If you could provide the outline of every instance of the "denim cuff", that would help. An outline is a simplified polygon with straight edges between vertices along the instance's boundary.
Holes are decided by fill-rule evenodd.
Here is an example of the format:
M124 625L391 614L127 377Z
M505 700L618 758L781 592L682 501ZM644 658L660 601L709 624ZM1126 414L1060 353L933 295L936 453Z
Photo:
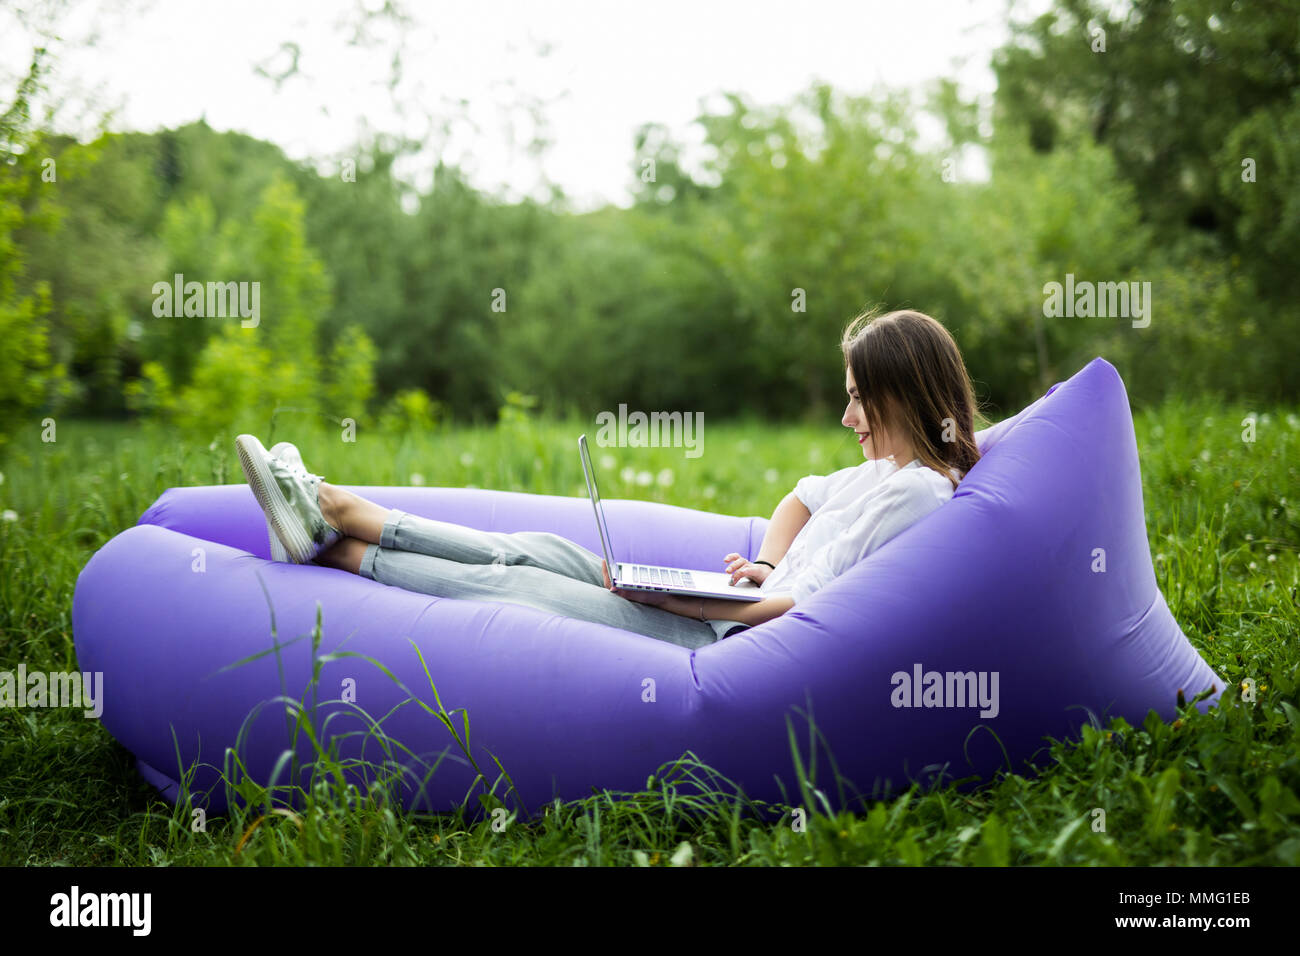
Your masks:
M391 549L395 547L395 539L398 523L407 514L397 509L390 509L389 514L382 528L379 546Z
M374 581L374 564L380 547L393 548L395 540L397 524L406 513L395 509L391 509L381 531L379 545L373 543L369 544L364 553L358 570L358 574Z
M363 577L374 580L374 573L373 568L375 559L380 547L374 544L369 544L365 551L357 573Z

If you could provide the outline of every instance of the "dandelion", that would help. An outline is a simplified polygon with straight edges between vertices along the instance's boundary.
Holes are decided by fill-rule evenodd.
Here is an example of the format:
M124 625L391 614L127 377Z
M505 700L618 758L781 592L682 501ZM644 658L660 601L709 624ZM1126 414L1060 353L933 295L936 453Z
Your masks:
M1257 566L1256 562L1249 562L1248 569L1251 570L1256 570Z
M1270 563L1275 562L1277 558L1277 554L1269 554L1266 560Z
M1283 497L1279 499L1279 504L1284 507L1287 503L1287 498ZM3 483L3 477L0 473L0 483Z
M658 473L656 480L659 485L664 487L671 486L674 480L674 474L672 470L665 468Z
M425 477L420 473L412 473L409 477L409 484L413 486L423 486L425 483Z
M765 471L764 476L767 483L775 483L779 477L779 473L775 468L770 468Z
M636 474L635 469L629 466L625 466L621 471L620 476L623 482L627 483L631 483L635 481Z
M0 513L0 518L7 522L13 522L18 520L18 514L13 509L5 509L1 515Z
M474 456L469 452L465 452L460 455L460 462L462 466L467 467L471 466L474 461Z
M1300 429L1300 418L1298 418L1293 414L1288 413L1286 417L1286 421L1289 428L1294 429Z
M1209 462L1211 459L1211 454L1209 450L1205 449L1200 452L1200 456L1201 461L1205 462Z
M703 491L704 498L713 499L716 495L716 487L712 485L707 485Z
M613 456L606 454L601 457L600 461L600 465L603 470L612 470L616 465L616 460Z
M218 442L215 438L208 446L208 451L216 451L218 446Z
M644 487L652 484L654 479L653 474L646 470L636 473L636 483L640 486Z
M1252 533L1245 533L1245 541L1253 541L1254 537Z

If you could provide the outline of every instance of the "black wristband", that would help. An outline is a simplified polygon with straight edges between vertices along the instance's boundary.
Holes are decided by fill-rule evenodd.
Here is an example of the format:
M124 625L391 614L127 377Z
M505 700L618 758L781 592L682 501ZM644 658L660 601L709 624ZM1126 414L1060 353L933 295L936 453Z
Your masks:
M756 564L763 564L774 570L775 570L775 566L771 563L763 560L758 560L750 562Z

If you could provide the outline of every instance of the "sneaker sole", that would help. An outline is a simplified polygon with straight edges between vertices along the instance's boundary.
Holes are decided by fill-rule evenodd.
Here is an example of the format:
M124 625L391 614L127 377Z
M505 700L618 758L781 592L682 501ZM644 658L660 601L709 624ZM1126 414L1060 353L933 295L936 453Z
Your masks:
M266 523L270 548L270 553L272 561L284 563L291 563L288 554L280 540L278 535L274 530L269 520Z
M315 544L301 527L299 522L286 520L285 515L293 513L275 481L261 459L261 450L242 436L235 440L242 468L249 485L263 511L266 520L285 549L287 558L297 564L308 564L315 555Z
M273 527L269 519L264 514L264 518L267 530L271 559L276 562L285 563L291 563L288 554ZM274 448L279 446L273 446L268 453L275 454ZM301 464L300 459L297 463Z

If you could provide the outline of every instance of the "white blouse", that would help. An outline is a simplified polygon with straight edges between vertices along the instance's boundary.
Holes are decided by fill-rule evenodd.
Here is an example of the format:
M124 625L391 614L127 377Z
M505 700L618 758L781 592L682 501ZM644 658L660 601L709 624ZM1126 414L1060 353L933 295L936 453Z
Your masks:
M793 540L788 550L761 586L765 596L789 595L797 605L871 553L952 498L954 489L951 481L916 458L901 468L889 458L865 461L824 476L809 475L798 481L793 491L812 515ZM953 467L951 474L960 481L964 474Z

